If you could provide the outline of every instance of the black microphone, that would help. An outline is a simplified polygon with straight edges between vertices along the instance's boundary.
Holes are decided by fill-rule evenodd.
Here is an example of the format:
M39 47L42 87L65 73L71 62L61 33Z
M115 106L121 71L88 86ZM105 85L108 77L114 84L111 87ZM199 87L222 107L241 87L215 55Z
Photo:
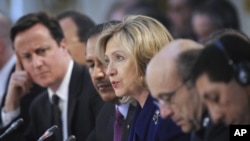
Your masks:
M67 141L76 141L76 137L73 135L69 136L66 140Z
M59 127L57 125L53 125L53 126L46 130L42 136L37 140L39 141L43 141L54 134L55 130Z
M21 118L18 119L10 125L0 137L1 140L2 138L16 129L23 123L23 119Z

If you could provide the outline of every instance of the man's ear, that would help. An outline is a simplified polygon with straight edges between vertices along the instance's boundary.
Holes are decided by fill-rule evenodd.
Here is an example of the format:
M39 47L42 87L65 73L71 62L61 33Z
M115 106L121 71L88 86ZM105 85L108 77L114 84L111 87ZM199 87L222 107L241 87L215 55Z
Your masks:
M64 49L67 49L68 51L68 47L67 42L65 38L63 38L60 42L60 47Z

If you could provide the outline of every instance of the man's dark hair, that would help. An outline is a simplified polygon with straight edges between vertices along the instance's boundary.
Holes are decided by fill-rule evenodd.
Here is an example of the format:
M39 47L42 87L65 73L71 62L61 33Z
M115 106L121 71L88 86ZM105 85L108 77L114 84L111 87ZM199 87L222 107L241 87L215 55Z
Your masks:
M110 21L108 22L99 24L90 29L86 37L87 37L87 40L90 38L95 36L99 34L104 30L110 26L115 25L121 23L121 21Z
M177 66L177 71L178 77L179 75L183 83L185 83L191 79L191 76L190 76L194 65L199 55L202 50L203 49L191 49L186 51L185 51L180 54L177 58L176 62Z
M51 35L59 45L60 41L64 38L63 32L57 20L51 16L44 12L40 12L36 13L32 13L25 15L18 20L12 28L11 31L11 39L13 43L17 34L26 30L27 30L37 24L41 24L45 26L49 31Z
M95 26L95 23L87 16L81 13L74 11L67 11L65 12L64 12L58 15L57 18L59 20L61 20L65 18L71 18L76 25L77 29L77 35L81 43L82 42L86 42L87 40L87 34L89 30L90 29Z
M234 65L238 64L242 62L250 62L250 43L244 38L243 37L236 34L228 34L230 35L225 35L220 37L215 41L209 44L205 45L205 47L202 51L194 66L192 73L192 79L195 83L199 76L203 74L207 74L207 75L210 80L210 81L217 82L222 82L227 83L231 81L235 76L235 69L229 64L229 60L226 56L224 51L222 51L218 45L218 41L223 47L227 54L234 63Z
M26 30L27 30L37 24L41 24L45 26L49 31L51 35L56 41L59 45L60 41L64 38L63 32L59 24L56 19L51 16L47 13L43 12L40 12L36 13L32 13L25 15L19 19L16 23L11 29L11 39L13 43L17 34Z

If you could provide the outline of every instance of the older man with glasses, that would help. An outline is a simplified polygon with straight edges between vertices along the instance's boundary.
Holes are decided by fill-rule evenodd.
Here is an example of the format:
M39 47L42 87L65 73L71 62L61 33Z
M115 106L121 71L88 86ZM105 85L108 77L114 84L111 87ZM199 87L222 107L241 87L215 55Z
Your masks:
M218 141L224 141L229 140L228 129L223 125L217 125L215 126L210 122L208 113L205 106L196 91L192 86L189 80L192 67L195 61L203 47L203 46L191 40L180 39L175 41L174 41L169 44L151 60L147 68L146 78L148 86L152 93L152 95L156 100L156 102L160 109L160 113L163 118L171 117L176 124L182 128L183 132L189 133L192 132L192 141L211 141L209 140ZM164 60L166 61L159 61Z

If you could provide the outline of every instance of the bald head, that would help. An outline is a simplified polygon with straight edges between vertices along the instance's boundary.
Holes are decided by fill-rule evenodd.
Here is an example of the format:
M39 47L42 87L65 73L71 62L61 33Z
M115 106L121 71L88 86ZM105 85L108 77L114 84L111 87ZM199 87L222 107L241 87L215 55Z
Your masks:
M179 76L179 71L178 69L180 68L178 63L180 56L182 53L193 50L198 50L202 49L202 45L197 43L194 41L186 39L179 39L171 42L167 45L157 54L153 57L147 67L146 76L146 80L149 87L154 97L158 98L157 97L158 94L165 91L167 90L165 89L172 90L174 89L182 83L182 79L180 75Z
M200 44L192 40L186 39L178 39L176 40L175 40L166 45L152 60L151 62L154 63L155 59L157 62L157 59L170 59L168 58L172 59L176 58L182 53L189 50L196 49L201 49L203 46Z

